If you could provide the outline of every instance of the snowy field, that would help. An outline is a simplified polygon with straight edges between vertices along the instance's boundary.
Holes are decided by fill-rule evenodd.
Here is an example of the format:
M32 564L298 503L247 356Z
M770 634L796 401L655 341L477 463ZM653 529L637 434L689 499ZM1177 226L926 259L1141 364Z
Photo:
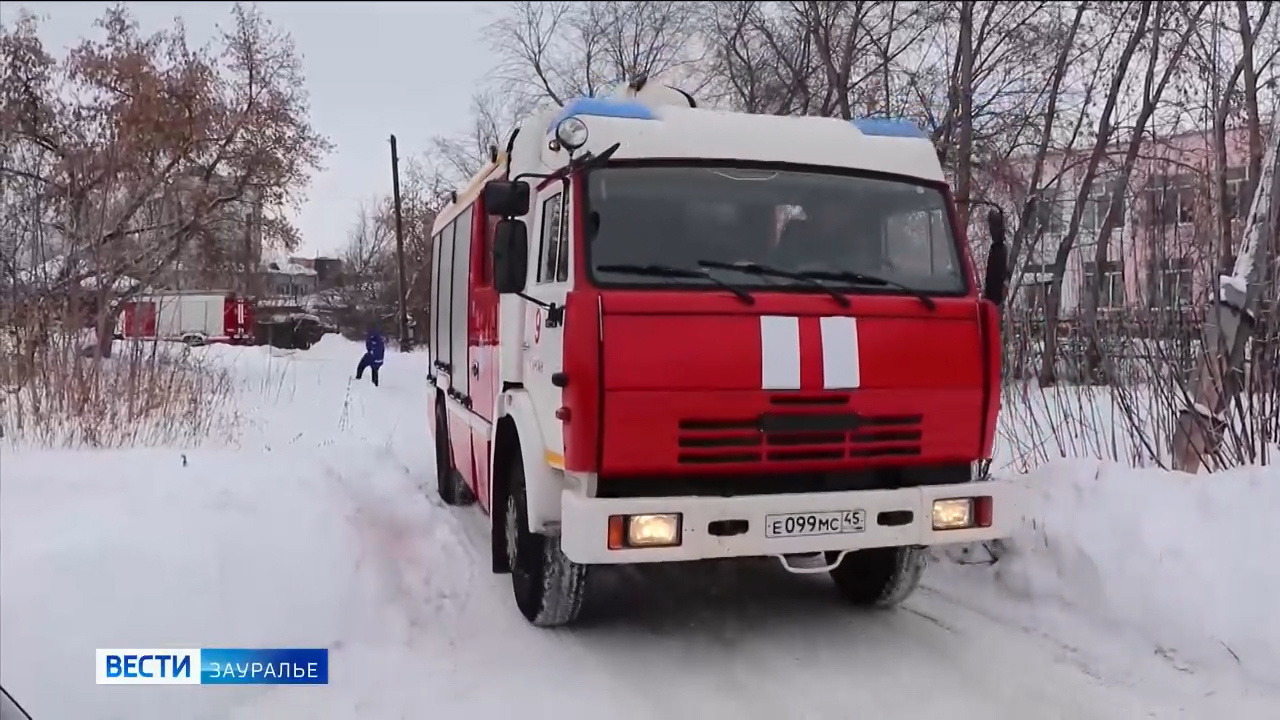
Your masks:
M994 566L983 552L950 550L928 570L924 588L895 613L855 613L839 605L825 578L789 575L774 561L610 570L597 575L583 626L554 632L529 628L513 606L508 578L488 572L485 519L475 508L450 511L434 500L425 354L389 354L381 388L351 380L360 347L331 336L307 353L209 347L202 351L234 367L244 424L238 448L87 451L0 448L0 681L39 720L522 718L796 718L1104 719L1165 718L1274 718L1280 698L1280 584L1268 522L1280 507L1280 472L1253 468L1201 479L1077 460L1049 464L1026 476L1025 525ZM328 646L331 685L320 687L118 687L93 685L94 647Z

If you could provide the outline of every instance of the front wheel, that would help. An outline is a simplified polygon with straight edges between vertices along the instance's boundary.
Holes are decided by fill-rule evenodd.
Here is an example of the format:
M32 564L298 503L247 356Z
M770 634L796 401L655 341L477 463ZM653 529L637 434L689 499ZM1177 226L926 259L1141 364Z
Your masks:
M519 455L510 464L507 498L503 513L507 558L512 577L513 591L518 609L531 624L538 627L557 627L573 623L579 616L584 602L587 578L587 566L570 561L561 550L559 537L544 536L529 531L524 471Z
M847 553L839 565L829 571L838 593L849 604L861 607L891 608L906 600L918 586L928 558L927 547L889 547L862 550ZM838 553L828 553L828 562L834 562Z

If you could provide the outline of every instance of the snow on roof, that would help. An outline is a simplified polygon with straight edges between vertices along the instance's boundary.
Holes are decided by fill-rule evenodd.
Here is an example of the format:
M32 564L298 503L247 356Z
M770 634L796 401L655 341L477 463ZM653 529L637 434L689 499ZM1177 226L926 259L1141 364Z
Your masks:
M65 258L61 256L56 256L47 261L28 268L19 268L16 273L18 281L25 284L37 285L49 283L57 280L65 268Z
M617 160L642 158L734 160L790 163L886 173L938 182L946 180L934 146L924 132L908 119L862 118L849 121L828 117L762 115L682 106L666 88L657 88L649 98L644 91L630 97L577 99L560 108L550 108L525 125L551 135L560 119L577 115L589 128L585 150L600 153L615 143L621 144L614 156ZM518 173L533 169L523 166L529 156L539 156L539 171L565 164L565 154L547 149L545 137L530 133L516 136Z
M267 269L272 272L276 272L289 275L304 276L314 276L318 274L315 270L294 262L286 261L272 261L267 264Z
M122 275L114 278L108 283L104 281L103 276L94 274L83 279L80 284L82 288L89 289L102 289L105 284L112 290L118 292L127 292L142 287L143 283L139 280L131 277Z

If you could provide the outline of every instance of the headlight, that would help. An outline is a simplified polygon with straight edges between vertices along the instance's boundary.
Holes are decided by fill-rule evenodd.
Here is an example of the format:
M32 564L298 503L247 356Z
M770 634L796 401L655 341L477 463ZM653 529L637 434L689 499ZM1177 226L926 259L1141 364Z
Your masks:
M610 549L661 547L679 546L681 542L682 524L682 517L680 513L657 514L617 515L609 517L609 530L608 545Z
M988 528L992 526L994 509L993 496L983 496L939 499L934 501L932 507L932 529L936 531L976 528Z
M934 530L941 530L962 529L972 527L974 523L974 504L972 498L961 498L957 499L946 499L934 501L932 508L932 526Z
M585 122L575 116L571 116L560 121L556 128L556 138L564 148L572 152L584 146L588 138L588 130Z

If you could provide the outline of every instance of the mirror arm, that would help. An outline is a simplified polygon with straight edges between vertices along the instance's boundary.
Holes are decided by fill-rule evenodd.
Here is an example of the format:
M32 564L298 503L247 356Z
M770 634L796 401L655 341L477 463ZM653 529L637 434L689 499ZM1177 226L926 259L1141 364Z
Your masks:
M543 301L533 297L523 292L514 293L522 299L535 305L547 311L546 327L558 327L563 321L565 307Z
M554 305L540 300L531 296L530 296L523 292L515 293L515 295L531 303L544 309L550 310Z
M529 172L517 174L511 181L516 182L529 178L550 180L555 179L566 181L565 173L568 168L566 167L549 174Z
M555 179L566 183L568 173L581 169L591 169L605 165L620 147L620 143L616 143L607 148L599 155L595 155L589 151L570 160L568 164L549 174L530 172L519 173L510 181L515 182L528 178L550 180Z

